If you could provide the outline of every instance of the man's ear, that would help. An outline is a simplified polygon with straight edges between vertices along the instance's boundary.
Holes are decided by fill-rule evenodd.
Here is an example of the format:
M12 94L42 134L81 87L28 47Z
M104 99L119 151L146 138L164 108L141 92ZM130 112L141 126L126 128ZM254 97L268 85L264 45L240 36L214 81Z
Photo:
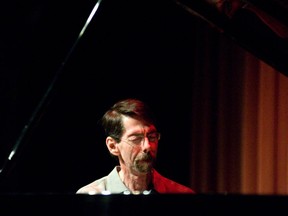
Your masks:
M117 156L119 155L119 152L117 144L115 140L116 139L111 138L113 137L108 136L106 139L106 145L109 151L112 155Z

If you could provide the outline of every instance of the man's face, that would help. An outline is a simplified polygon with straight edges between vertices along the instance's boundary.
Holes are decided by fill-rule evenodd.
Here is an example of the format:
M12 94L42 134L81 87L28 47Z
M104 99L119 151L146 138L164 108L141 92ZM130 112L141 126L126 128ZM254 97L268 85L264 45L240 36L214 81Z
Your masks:
M129 117L123 116L123 125L125 129L121 141L116 145L119 151L119 155L118 155L121 166L125 167L132 172L136 174L141 174L141 173L145 174L151 170L156 159L158 147L158 143L159 135L154 125L147 125L140 121Z

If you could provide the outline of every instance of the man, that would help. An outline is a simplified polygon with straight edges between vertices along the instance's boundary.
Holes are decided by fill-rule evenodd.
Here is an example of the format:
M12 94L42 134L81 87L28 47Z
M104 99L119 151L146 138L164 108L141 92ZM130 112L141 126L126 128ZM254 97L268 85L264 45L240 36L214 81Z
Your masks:
M160 134L157 130L153 116L147 105L140 100L132 99L126 99L116 103L106 112L102 118L102 125L105 131L106 137L106 145L111 155L118 158L119 164L107 175L79 189L76 193L101 194L133 194L166 193L196 193L192 189L169 179L159 174L153 167L156 159Z

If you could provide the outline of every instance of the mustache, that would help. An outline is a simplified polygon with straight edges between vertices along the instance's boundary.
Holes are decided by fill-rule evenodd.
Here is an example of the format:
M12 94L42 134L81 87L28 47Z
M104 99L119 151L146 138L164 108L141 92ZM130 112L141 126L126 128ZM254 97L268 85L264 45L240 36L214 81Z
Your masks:
M153 161L154 159L154 157L149 153L145 153L141 154L138 158L138 160L149 161Z

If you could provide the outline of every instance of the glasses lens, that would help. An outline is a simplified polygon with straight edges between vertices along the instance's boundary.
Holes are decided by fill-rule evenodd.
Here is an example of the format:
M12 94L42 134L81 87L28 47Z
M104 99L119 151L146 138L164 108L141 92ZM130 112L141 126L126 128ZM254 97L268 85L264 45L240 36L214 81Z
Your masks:
M145 136L143 135L134 135L130 137L125 141L128 142L134 145L138 145L144 142L145 138ZM160 133L156 132L153 132L149 134L148 133L147 137L149 141L150 142L154 142L154 143L158 141L160 138Z
M149 141L151 142L155 142L159 140L160 138L160 134L158 132L154 132L152 133L147 136Z

